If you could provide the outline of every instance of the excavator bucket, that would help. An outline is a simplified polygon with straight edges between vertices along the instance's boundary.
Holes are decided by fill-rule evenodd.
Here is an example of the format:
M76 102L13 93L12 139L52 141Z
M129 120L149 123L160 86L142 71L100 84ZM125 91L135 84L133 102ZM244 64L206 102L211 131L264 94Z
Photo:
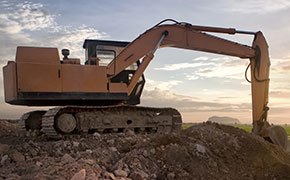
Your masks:
M268 127L268 131L267 129L268 134L266 134L271 142L282 147L283 148L287 150L288 144L288 136L284 128L280 126L275 125L273 126Z
M267 121L263 121L265 122L255 122L253 125L253 127L252 132L262 137L266 140L281 147L286 150L287 150L288 146L288 136L286 131L283 127L276 125L269 125L271 124Z

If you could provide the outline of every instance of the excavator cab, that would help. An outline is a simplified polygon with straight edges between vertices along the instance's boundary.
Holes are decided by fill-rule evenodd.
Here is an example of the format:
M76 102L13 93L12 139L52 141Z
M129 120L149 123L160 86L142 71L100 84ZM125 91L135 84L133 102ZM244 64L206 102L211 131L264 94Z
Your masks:
M106 67L112 60L116 58L129 43L130 42L118 41L98 40L86 39L84 42L83 47L85 50L85 64L88 65L94 65ZM118 83L120 82L125 83L128 85L135 72L140 64L140 60L139 60L134 63L121 72L116 76L111 79L112 84L113 83ZM140 99L145 83L145 78L143 73L142 75L139 79L135 87L129 97L126 101L127 104L134 105L140 104Z

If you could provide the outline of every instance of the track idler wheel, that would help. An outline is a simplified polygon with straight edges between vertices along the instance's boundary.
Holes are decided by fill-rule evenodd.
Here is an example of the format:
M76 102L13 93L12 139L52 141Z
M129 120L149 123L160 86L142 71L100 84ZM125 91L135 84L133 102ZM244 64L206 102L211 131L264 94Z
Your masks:
M77 122L75 117L71 114L66 113L59 115L55 120L55 126L60 132L61 130L61 132L66 134L71 133L75 130L77 126Z
M43 111L39 110L40 111L32 111L24 114L20 119L20 126L27 131L28 134L26 135L39 135L42 127L42 117L45 113L47 111Z

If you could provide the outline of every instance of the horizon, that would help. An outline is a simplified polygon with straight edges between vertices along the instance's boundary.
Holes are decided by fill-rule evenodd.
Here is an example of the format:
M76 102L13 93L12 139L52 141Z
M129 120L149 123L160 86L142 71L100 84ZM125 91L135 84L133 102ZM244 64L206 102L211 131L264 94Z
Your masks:
M155 2L153 7L148 1L138 2L131 0L120 2L95 1L89 0L84 3L74 0L66 2L36 0L22 1L13 0L13 1L0 0L0 67L6 66L8 60L14 60L17 46L27 46L56 47L60 50L64 48L70 49L72 58L77 57L83 60L85 55L82 45L83 41L89 38L93 39L131 41L163 19L169 18L195 25L224 27L250 31L262 31L267 39L269 47L271 64L269 102L269 122L276 124L290 124L290 101L290 80L286 81L290 76L290 41L287 39L290 27L286 17L290 16L290 4L287 0L267 1L258 0L254 2L247 0L237 4L227 0L217 2L205 1L183 1L176 2L172 0ZM196 122L202 119L206 120L212 116L226 116L239 119L242 123L252 123L250 85L244 78L244 73L249 61L244 59L186 50L167 48L157 50L154 59L146 70L145 75L146 82L143 94L141 98L141 105L157 107L172 107L177 109L181 112L184 122ZM40 107L12 106L4 102L3 77L1 67L0 84L0 118L18 118L27 111L39 109L45 109L48 107ZM216 35L218 36L251 46L253 36L241 35Z

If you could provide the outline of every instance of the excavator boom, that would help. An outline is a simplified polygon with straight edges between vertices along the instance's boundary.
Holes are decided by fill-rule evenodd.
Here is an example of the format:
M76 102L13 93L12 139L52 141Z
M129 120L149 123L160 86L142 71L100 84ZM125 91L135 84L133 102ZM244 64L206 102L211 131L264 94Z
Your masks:
M243 58L250 58L255 56L255 51L251 46L244 45L215 36L204 33L206 30L210 30L210 32L214 32L215 28L209 28L203 27L204 31L199 31L203 28L200 26L195 31L194 27L187 24L177 23L179 24L167 25L161 25L155 26L148 30L133 41L129 45L108 65L107 72L110 77L113 77L129 66L133 63L140 59L147 54L153 51L164 33L168 34L160 44L160 47L172 47L207 52L238 57ZM222 33L222 28L217 28L216 32ZM229 33L228 29L225 29L224 33Z

